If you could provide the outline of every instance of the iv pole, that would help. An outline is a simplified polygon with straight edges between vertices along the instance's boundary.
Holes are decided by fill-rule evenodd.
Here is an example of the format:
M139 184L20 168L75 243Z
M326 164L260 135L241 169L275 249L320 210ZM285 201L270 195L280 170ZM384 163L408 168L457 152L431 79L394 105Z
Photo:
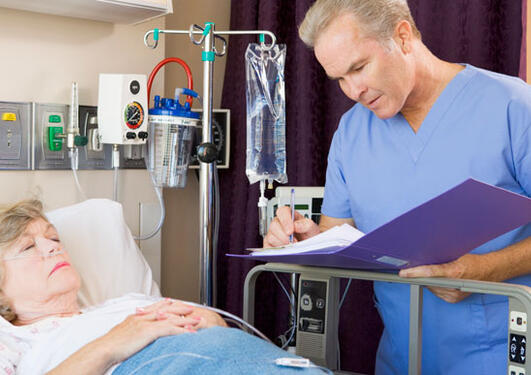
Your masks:
M189 30L166 30L154 29L147 32L144 37L144 44L151 49L157 47L160 34L188 34L192 43L203 46L202 58L203 64L203 107L202 130L202 143L198 148L198 156L200 160L200 244L200 303L209 306L213 306L213 237L214 233L213 226L213 163L217 158L217 150L212 141L212 109L213 64L216 56L224 56L226 52L227 41L219 35L260 35L260 40L265 50L270 50L275 46L276 38L272 32L263 30L237 31L216 31L214 22L206 22L204 28L195 24L191 25ZM224 44L222 50L218 51L214 45L217 38ZM269 46L265 45L264 38L266 34L272 39ZM153 43L149 43L148 37L153 34ZM200 35L200 39L195 39L194 35Z

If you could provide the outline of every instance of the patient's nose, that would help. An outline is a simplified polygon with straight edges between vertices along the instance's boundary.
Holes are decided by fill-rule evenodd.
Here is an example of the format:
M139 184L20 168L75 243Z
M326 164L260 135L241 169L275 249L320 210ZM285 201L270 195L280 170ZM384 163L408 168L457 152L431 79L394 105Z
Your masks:
M51 256L60 251L61 246L59 242L45 238L37 238L35 241L37 247L40 253L44 256Z

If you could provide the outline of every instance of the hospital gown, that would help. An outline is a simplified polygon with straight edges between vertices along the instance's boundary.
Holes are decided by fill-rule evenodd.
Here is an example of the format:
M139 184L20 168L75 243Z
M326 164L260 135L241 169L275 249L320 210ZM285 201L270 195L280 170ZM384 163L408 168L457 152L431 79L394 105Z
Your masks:
M383 121L362 105L356 105L343 116L333 139L329 155L324 199L322 213L335 218L353 218L357 227L366 233L468 179L473 178L529 197L531 193L531 88L519 79L483 70L467 65L447 86L436 101L416 134L401 114ZM424 294L422 369L425 374L502 374L507 372L507 299L501 296L475 294L456 304L446 303L425 289ZM406 374L408 363L409 286L375 281L374 288L379 311L385 326L377 354L376 374ZM528 237L531 233L529 224L499 237L473 250L477 254L498 250ZM531 286L531 274L508 281Z
M200 330L196 333L188 333L160 338L123 362L112 367L105 374L173 374L260 374L323 374L321 370L315 368L303 369L280 368L273 363L276 358L294 356L262 340L236 329L219 327ZM0 374L9 375L28 375L43 374L55 367L86 344L103 335L130 315L135 313L136 307L147 306L161 299L140 294L128 294L122 297L109 300L100 305L82 310L82 314L67 318L51 317L26 326L15 326L0 318Z

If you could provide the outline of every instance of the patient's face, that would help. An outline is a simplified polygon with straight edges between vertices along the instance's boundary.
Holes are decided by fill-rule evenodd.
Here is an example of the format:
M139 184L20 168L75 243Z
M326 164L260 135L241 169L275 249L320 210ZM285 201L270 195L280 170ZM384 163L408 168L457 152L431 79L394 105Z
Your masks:
M75 296L80 286L80 279L78 273L70 263L70 258L59 239L56 229L49 223L42 219L37 219L30 223L21 237L13 244L3 251L4 275L2 289L3 293L11 300L16 312L17 306L31 304L45 304L52 300L56 297L70 293Z

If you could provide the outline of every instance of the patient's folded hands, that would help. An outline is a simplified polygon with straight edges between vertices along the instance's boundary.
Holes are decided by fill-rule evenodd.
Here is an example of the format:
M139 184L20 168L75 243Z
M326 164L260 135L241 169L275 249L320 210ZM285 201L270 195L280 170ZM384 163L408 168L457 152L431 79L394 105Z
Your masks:
M201 319L196 327L197 329L203 328L207 328L217 326L228 327L225 321L220 315L215 312L208 310L204 308L197 307L193 307L193 311L191 314L192 317L198 317Z

